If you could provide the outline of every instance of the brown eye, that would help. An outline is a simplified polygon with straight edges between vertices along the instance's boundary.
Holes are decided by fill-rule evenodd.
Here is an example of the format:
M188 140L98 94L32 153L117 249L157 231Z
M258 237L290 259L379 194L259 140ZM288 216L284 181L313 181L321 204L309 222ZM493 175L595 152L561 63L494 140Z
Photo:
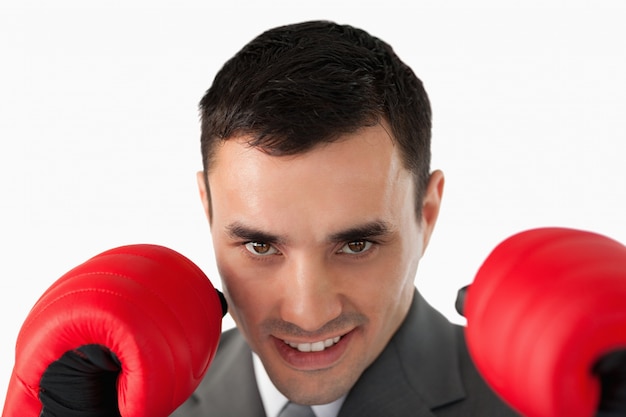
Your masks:
M266 256L278 253L277 249L270 244L263 242L249 242L245 244L246 249L252 254L262 256Z
M361 240L357 241L353 241L348 243L341 248L340 252L348 254L357 254L362 253L368 250L372 247L373 243L369 241Z
M367 244L363 241L355 241L357 242L352 242L348 243L348 248L353 252L360 252L364 250L366 245Z

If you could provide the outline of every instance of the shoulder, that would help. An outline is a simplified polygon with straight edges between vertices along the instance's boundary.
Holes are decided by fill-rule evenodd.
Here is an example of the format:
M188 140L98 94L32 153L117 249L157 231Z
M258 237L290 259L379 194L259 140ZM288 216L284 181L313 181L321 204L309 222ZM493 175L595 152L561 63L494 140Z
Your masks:
M468 415L475 415L501 417L506 417L521 416L515 411L486 383L484 379L478 371L468 351L465 339L465 327L457 325L452 325L455 336L458 361L458 371L463 384L463 388L465 392L464 399L457 404L451 404L449 408L443 407L435 414L442 417Z
M477 371L466 347L463 327L452 323L437 311L416 291L412 306L406 318L383 352L363 374L348 396L341 413L341 417L386 415L391 417L413 415L449 417L462 416L507 417L518 416L487 385Z
M435 309L422 297L416 292L415 307L407 318L404 328L400 330L394 341L398 346L402 362L412 367L414 371L407 371L408 378L411 379L429 405L434 415L443 417L479 415L481 416L506 417L518 416L485 381L475 366L467 347L465 336L465 327L451 322Z

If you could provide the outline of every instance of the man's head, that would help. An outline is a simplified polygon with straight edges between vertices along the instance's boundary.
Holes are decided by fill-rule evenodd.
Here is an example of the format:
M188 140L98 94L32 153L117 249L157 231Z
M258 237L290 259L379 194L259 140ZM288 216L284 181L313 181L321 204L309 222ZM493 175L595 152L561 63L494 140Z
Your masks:
M202 101L202 143L205 171L197 176L202 199L209 220L216 257L231 315L252 349L259 355L273 383L289 398L297 403L319 404L331 402L348 392L366 368L378 357L406 316L413 296L415 274L438 215L444 179L439 171L429 174L430 108L420 82L387 45L359 30L323 22L312 22L270 30L254 40L225 65Z

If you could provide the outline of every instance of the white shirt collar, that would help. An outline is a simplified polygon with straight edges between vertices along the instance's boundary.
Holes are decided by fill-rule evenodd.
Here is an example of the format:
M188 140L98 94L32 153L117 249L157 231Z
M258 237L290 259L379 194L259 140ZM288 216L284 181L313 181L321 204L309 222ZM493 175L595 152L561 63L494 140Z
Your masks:
M257 384L267 417L276 417L288 400L274 385L271 381L259 357L253 352L253 362L255 375ZM346 394L337 400L328 404L311 406L317 417L336 417L346 397Z

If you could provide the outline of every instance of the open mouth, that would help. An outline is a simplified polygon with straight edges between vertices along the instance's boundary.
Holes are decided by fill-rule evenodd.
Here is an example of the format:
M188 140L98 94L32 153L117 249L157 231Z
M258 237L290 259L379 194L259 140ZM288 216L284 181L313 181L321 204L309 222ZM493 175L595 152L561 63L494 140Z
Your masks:
M329 369L338 364L344 356L351 345L351 341L355 333L354 329L346 333L339 336L331 337L312 342L296 342L292 340L286 339L273 338L278 353L287 364L291 368L297 371L317 371Z
M325 339L326 340L309 343L297 343L284 340L283 339L284 343L288 345L292 348L296 349L301 352L320 352L334 345L340 341L341 336L337 336L337 337Z

